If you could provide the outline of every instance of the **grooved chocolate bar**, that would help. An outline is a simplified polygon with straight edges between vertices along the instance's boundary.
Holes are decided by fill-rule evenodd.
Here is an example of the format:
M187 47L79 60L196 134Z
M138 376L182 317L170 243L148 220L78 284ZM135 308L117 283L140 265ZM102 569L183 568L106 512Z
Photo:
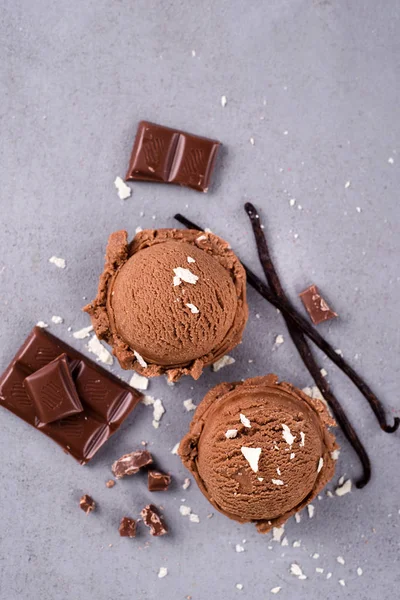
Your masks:
M139 124L132 152L126 180L133 180L159 182L175 184L194 189L198 191L207 192L220 142L148 122L142 120Z
M86 464L119 427L139 401L142 395L83 355L40 327L35 327L30 334L0 379L0 404L37 429L51 438L82 464ZM76 411L71 416L71 410ZM67 410L70 416L65 416Z

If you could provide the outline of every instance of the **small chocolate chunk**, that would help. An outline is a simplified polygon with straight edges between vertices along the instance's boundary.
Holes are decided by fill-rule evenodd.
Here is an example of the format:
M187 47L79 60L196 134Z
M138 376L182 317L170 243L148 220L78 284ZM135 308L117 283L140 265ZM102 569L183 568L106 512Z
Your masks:
M139 123L126 178L130 180L171 183L191 188L198 191L207 192L220 142L148 122L143 121Z
M168 474L162 473L158 471L154 470L148 470L148 491L166 491L170 484L171 480L171 476Z
M150 528L150 535L158 537L164 535L168 533L168 529L163 520L159 514L157 508L152 504L146 506L141 512L141 516L143 520L144 524Z
M141 468L150 464L154 461L150 453L146 450L140 450L124 455L116 461L114 463L112 466L112 471L114 475L118 480L126 476L132 475L137 473Z
M113 488L115 485L115 481L111 479L106 482L106 487L109 488Z
M37 414L42 424L47 424L72 415L83 412L83 408L77 392L70 368L76 368L75 361L71 366L65 352L55 359L25 378L23 384L35 407Z
M316 285L312 285L300 294L299 295L312 321L316 325L325 321L330 320L338 316L329 306L320 293Z
M96 504L92 497L86 494L80 498L80 508L87 514L95 510Z
M132 538L136 537L136 522L135 520L128 517L123 517L121 520L119 527L119 533L121 537L127 537Z

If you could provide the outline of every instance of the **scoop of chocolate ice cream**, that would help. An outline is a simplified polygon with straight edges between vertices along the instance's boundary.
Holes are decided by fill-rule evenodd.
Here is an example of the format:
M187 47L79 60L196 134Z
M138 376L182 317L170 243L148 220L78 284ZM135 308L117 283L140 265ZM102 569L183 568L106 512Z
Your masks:
M215 508L231 518L240 522L254 521L262 534L284 523L291 515L300 510L313 499L333 476L335 463L331 454L337 447L334 436L327 427L336 424L329 416L321 401L310 398L289 383L279 383L275 374L251 379L240 383L223 383L210 391L197 408L189 432L181 442L179 452L185 466L191 470L200 488Z
M126 232L116 232L110 236L106 257L106 266L100 281L97 298L84 309L91 315L96 334L110 343L123 368L133 368L149 377L166 372L172 381L189 372L195 379L200 376L203 366L214 362L239 343L247 318L247 308L245 292L245 272L237 258L225 242L213 234L187 230L148 230L138 234L128 246Z

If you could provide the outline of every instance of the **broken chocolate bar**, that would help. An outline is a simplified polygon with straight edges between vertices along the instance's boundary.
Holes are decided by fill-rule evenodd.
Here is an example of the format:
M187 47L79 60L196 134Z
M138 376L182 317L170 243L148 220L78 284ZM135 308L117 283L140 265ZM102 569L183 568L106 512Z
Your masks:
M135 520L128 517L123 517L121 520L119 527L119 533L121 537L125 537L134 538L136 535L136 522Z
M316 285L311 285L311 286L299 294L300 297L312 321L316 325L320 324L320 323L334 318L338 316L329 306L320 293Z
M148 491L166 491L169 486L171 481L171 477L169 474L165 474L154 470L148 470Z
M128 170L126 180L150 181L176 184L194 189L198 191L207 192L216 157L220 142L162 126L152 123L144 121L139 123Z
M82 464L87 463L121 425L139 401L142 395L131 387L40 327L35 327L30 334L0 379L0 404L52 439ZM78 413L65 417L63 411L65 404L76 399L69 376L64 369L65 364L62 355L66 355L75 391L83 410ZM48 418L56 415L63 418L49 422ZM45 391L44 398L39 390L42 384ZM57 405L61 396L62 403Z
M80 498L80 508L87 514L95 510L96 504L92 497L86 494Z
M150 535L158 537L164 535L168 533L168 529L163 520L159 514L157 508L152 504L146 506L141 512L141 516L143 520L144 524L150 528Z
M126 476L132 475L137 473L140 469L152 463L153 459L151 455L146 449L142 451L138 451L123 455L123 456L113 463L112 467L112 471L114 475L118 480Z

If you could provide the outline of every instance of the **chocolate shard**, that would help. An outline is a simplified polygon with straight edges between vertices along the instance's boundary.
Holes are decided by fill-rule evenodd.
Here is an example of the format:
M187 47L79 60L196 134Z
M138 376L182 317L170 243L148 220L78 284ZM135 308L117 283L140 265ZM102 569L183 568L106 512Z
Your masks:
M42 423L47 424L69 416L83 412L83 408L74 383L71 372L71 365L74 370L77 364L71 364L64 352L54 360L32 374L25 378L23 384L35 407L37 415Z
M145 507L141 512L141 516L143 520L144 524L150 528L150 535L157 537L162 536L168 533L168 529L159 513L157 508L151 504Z
M79 504L81 509L87 514L95 510L96 504L92 497L86 494L81 497L80 502Z
M26 422L52 439L82 464L86 464L97 452L120 426L143 396L125 383L80 353L40 327L35 327L0 378L0 405L6 408ZM55 388L51 385L54 381L56 387L61 389L61 394L64 398L70 393L74 393L68 373L64 369L64 359L59 355L66 355L75 391L83 409L81 412L50 422L44 422L41 417L48 421L48 414L53 412L56 403ZM44 399L48 406L43 406L41 391L42 383L45 390ZM32 374L38 374L36 378L32 378Z
M121 537L127 537L132 538L136 537L136 522L135 520L128 517L123 517L120 522L119 529L119 533Z
M317 325L322 322L330 320L338 316L329 306L320 293L316 285L312 285L299 294L302 301L313 323Z
M171 183L194 189L203 192L207 192L220 142L148 122L144 121L139 123L127 174L125 180L132 180Z
M146 450L140 450L124 455L112 464L112 471L115 477L118 479L135 474L142 468L152 463L153 461L152 455Z
M171 483L171 475L167 474L154 470L148 470L148 491L166 491Z

